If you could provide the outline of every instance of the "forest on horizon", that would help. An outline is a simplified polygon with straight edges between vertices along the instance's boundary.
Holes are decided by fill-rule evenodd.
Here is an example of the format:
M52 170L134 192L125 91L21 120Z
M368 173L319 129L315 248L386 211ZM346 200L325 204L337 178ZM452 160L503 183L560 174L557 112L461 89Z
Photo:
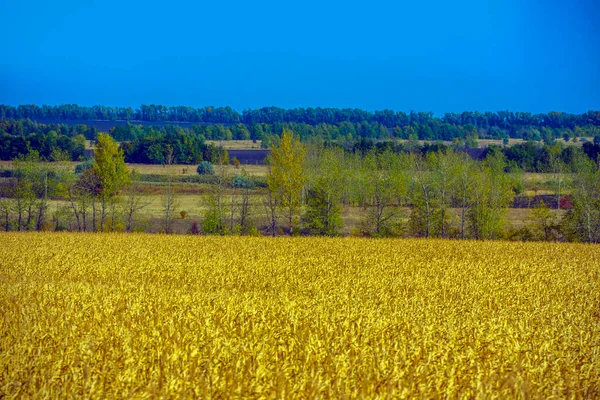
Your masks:
M456 134L454 127L474 128L490 138L526 138L528 130L546 128L551 130L592 128L593 133L597 133L600 126L600 111L591 110L581 114L558 112L539 113L504 111L490 112L467 111L460 113L446 113L440 117L434 116L433 112L406 112L389 110L370 111L348 108L301 108L285 109L277 107L267 107L243 110L241 113L228 106L224 107L209 106L196 108L186 106L142 105L138 108L126 107L110 107L97 105L90 107L71 104L53 106L21 105L14 107L10 105L0 105L0 119L30 119L36 121L82 121L105 120L112 121L194 123L236 125L292 123L313 125L326 124L338 125L344 123L376 123L388 128L394 136L394 128L415 127L420 138L424 136L434 140L452 140L452 136Z

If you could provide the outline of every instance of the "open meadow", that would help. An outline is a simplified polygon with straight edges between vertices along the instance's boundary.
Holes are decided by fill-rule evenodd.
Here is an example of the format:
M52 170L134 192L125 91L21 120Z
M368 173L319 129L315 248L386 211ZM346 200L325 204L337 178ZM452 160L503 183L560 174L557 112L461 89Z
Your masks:
M0 397L83 398L159 397L348 398L518 398L599 398L600 392L600 250L598 245L427 240L411 239L197 237L132 234L42 233L0 233Z

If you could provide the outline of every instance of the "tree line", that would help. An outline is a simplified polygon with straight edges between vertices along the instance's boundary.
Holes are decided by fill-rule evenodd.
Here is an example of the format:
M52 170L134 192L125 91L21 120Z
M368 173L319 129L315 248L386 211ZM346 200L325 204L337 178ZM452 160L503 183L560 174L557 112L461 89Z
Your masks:
M205 140L260 139L263 147L268 148L278 143L282 133L287 130L295 132L302 142L341 147L347 151L365 153L372 149L379 151L388 150L395 152L435 152L449 148L456 150L466 150L477 147L476 132L466 133L467 137L455 138L450 146L439 143L420 144L418 135L410 128L410 133L401 135L402 143L391 136L388 129L377 123L366 123L359 124L343 123L339 126L323 124L314 127L306 124L253 124L247 127L241 124L229 126L219 125L196 125L186 128L173 125L158 127L136 125L116 126L108 134L122 145L127 163L164 164L169 147L174 151L175 163L186 164L197 164L202 161L217 162L223 157L223 150L216 146L206 144ZM0 160L11 160L19 156L25 156L31 151L36 151L41 160L50 161L66 158L76 162L84 159L85 140L95 140L98 134L97 130L88 128L84 125L42 124L26 120L0 120ZM565 146L551 138L547 138L541 142L531 140L527 142L510 146L505 146L501 149L510 165L515 164L527 172L547 172L550 168L551 153L558 153L564 162L568 164L576 151L575 147ZM583 143L583 152L595 161L600 151L600 136L596 136L593 141ZM474 157L484 157L489 150L469 152Z
M190 226L190 233L221 234L318 235L336 236L343 233L344 212L355 212L358 220L351 234L374 237L406 236L466 239L564 240L600 243L600 171L597 163L576 148L567 163L557 152L549 154L550 178L555 211L541 201L530 210L524 227L514 228L507 224L508 210L515 196L523 192L523 170L509 161L500 147L492 148L480 162L465 153L446 148L428 152L396 152L389 149L372 147L363 152L350 152L339 146L302 143L291 131L285 131L272 149L266 188L257 188L255 182L242 170L226 168L226 157L222 157L214 164L204 161L199 164L198 173L212 176L211 182L201 196L201 221ZM124 150L107 134L98 134L94 160L78 165L74 172L65 163L39 163L40 157L35 151L14 160L14 173L0 185L0 215L4 230L58 230L70 228L81 231L140 230L139 218L149 199L142 194L140 179L126 167ZM185 219L187 212L180 210L176 181L169 175L164 185L161 207L161 230L166 233L173 231L173 222L179 215ZM176 160L174 147L167 144L164 164L173 164ZM63 200L51 207L51 200Z
M342 225L341 213L345 204L363 208L366 212L357 233L366 236L402 236L485 239L507 238L526 240L568 240L594 242L600 242L600 172L598 164L585 155L581 149L576 149L568 164L556 152L550 155L552 188L557 200L556 208L564 210L561 217L542 202L532 209L527 219L528 225L519 229L507 229L506 220L509 208L515 196L523 191L523 171L516 165L510 165L500 148L491 148L483 161L476 161L463 152L456 152L449 148L427 153L398 153L385 149L381 151L371 149L364 153L348 153L337 147L306 147L289 132L283 134L279 148L273 148L273 164L268 178L269 190L276 206L270 208L272 235L278 225L291 234L299 230L320 235L338 235Z
M70 126L62 124L57 125L36 123L29 120L5 120L0 122L0 160L11 160L21 157L26 157L31 153L42 161L57 161L61 160L84 161L86 157L85 152L86 140L97 140L99 132L84 125ZM197 164L204 160L211 162L215 162L223 156L223 149L214 145L206 144L202 135L197 135L193 131L175 126L167 126L162 128L127 126L129 134L123 134L121 130L111 130L110 135L122 142L121 146L124 152L126 162L133 163L164 164L169 148L173 150L175 164Z
M501 139L505 137L529 139L543 138L547 136L559 137L566 136L576 137L600 135L600 111L590 111L580 114L558 112L538 113L504 111L492 112L477 112L447 113L440 117L434 116L432 112L408 112L385 110L371 112L359 109L317 108L303 108L285 109L277 107L265 107L257 109L247 109L240 113L229 107L216 107L208 106L200 108L181 106L152 105L143 105L139 108L122 107L63 105L54 106L20 105L16 107L8 105L0 105L0 119L23 119L60 121L89 120L164 122L177 122L236 125L291 123L313 125L325 124L338 126L344 123L360 124L365 123L377 123L392 131L398 128L413 127L421 140L451 140L458 135L457 129L468 132L474 130L482 137Z

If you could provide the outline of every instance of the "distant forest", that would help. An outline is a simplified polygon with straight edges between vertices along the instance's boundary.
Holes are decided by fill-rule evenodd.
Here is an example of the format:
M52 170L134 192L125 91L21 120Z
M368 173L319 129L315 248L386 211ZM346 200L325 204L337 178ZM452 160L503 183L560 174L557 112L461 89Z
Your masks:
M478 148L477 139L504 139L505 145L509 138L522 138L528 142L502 148L508 161L526 171L544 172L548 169L548 153L559 151L565 163L569 163L575 149L556 142L558 137L567 142L584 141L583 152L595 162L600 154L600 112L591 111L580 115L561 113L536 114L507 112L489 113L467 112L460 114L447 114L440 118L433 117L431 113L406 113L392 111L370 112L360 110L319 108L286 110L273 107L256 110L247 110L240 114L229 107L195 109L187 107L143 106L138 111L127 108L65 106L0 106L0 160L12 160L36 150L41 159L49 161L67 159L76 161L85 159L85 140L96 140L99 130L91 124L98 119L128 118L130 122L110 127L107 133L121 144L127 162L158 164L164 163L169 151L173 150L174 162L184 164L197 164L204 161L217 163L223 156L223 148L207 144L205 140L260 140L264 149L277 145L283 131L289 130L299 137L301 142L342 147L347 151L365 153L372 150L399 152L439 152L449 147L437 141L451 142L452 150L466 150ZM468 151L473 158L484 158L487 150ZM422 146L418 140L432 141ZM186 126L179 126L177 121L185 121ZM82 122L90 121L90 127ZM45 120L53 123L38 123ZM560 150L551 150L558 145ZM404 139L402 143L393 139Z
M219 163L226 154L222 147L207 143L206 139L247 139L259 137L264 148L279 144L281 129L292 131L306 142L327 147L339 147L350 153L365 154L373 150L377 152L408 153L419 152L423 154L444 152L449 149L467 152L472 158L483 159L493 148L476 148L476 139L455 140L451 146L437 142L420 144L413 133L405 142L389 140L374 140L372 135L364 135L366 129L376 132L382 125L365 123L361 124L345 123L341 125L354 130L348 135L356 138L350 141L347 136L334 137L341 127L324 123L314 128L310 125L293 123L289 124L256 124L249 127L239 124L227 127L223 125L194 125L188 129L173 125L158 127L134 125L116 126L109 130L109 135L119 142L125 156L125 161L131 163L162 164L172 149L175 163L184 164L197 164L203 161ZM34 150L42 160L53 161L63 160L84 161L86 140L95 140L98 134L97 130L84 125L42 124L27 120L6 119L0 122L0 160L11 160L26 156ZM577 152L581 151L595 162L600 154L600 136L596 136L592 141L584 142L582 147L568 146L548 138L542 142L533 140L501 148L509 164L529 172L546 172L551 169L550 162L553 154L558 153L564 163L569 164Z
M196 108L183 106L143 105L138 109L120 107L64 105L54 106L20 105L16 107L0 104L0 119L7 119L62 122L73 121L95 121L102 120L113 121L190 123L231 126L242 125L248 128L248 138L261 139L259 130L256 125L266 124L274 127L275 134L281 130L276 126L284 124L315 127L326 125L338 128L332 135L345 136L349 133L355 137L381 139L392 137L407 139L413 134L421 140L451 140L472 137L496 139L519 138L527 140L539 140L563 137L567 138L592 137L600 135L600 111L591 111L581 114L554 112L543 114L510 111L447 113L440 117L435 117L432 112L404 112L388 110L370 112L358 109L316 108L304 108L284 109L276 107L267 107L239 112L229 107L210 107ZM233 132L229 136L225 127L222 139L241 138ZM303 132L295 132L301 136Z

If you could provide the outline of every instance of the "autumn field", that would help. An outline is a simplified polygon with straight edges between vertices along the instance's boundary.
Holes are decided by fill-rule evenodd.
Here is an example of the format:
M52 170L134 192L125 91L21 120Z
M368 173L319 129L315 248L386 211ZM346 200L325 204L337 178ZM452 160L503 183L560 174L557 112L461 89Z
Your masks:
M0 397L87 398L156 397L249 398L385 398L445 397L454 398L598 398L600 390L600 247L591 245L573 244L341 238L265 238L63 233L0 233Z

